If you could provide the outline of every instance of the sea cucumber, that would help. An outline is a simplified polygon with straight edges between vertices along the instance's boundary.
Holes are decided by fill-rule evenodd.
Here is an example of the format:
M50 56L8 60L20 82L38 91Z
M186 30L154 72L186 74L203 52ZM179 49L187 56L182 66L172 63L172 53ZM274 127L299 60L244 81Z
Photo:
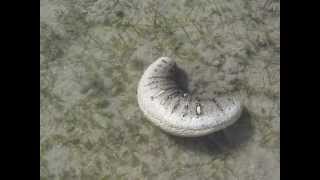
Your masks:
M242 111L242 105L238 99L232 96L222 96L205 99L206 98L201 98L182 89L175 80L175 71L177 67L175 61L168 57L160 57L147 68L141 78L138 85L137 94L138 103L140 108L146 117L155 125L167 133L178 136L187 137L197 137L207 135L225 128L237 121L241 115Z

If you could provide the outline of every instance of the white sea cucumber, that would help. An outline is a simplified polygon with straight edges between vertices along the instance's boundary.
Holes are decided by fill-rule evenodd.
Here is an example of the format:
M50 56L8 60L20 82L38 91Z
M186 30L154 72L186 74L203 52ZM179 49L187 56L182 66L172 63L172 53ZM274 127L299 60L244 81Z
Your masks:
M138 103L142 111L147 118L150 121L164 131L173 135L185 137L195 137L207 135L225 128L238 120L241 115L243 109L241 103L236 97L230 96L224 96L209 98L207 99L201 98L182 89L176 81L175 76L176 69L177 67L175 61L167 57L160 57L146 69L139 82L137 92Z

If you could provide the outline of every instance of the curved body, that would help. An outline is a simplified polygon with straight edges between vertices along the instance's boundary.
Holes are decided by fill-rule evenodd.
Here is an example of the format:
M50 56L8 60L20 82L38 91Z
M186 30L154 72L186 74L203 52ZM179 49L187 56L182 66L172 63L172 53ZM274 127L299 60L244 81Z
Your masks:
M176 63L171 59L167 57L162 57L158 59L147 68L142 76L138 85L137 93L138 103L145 116L154 124L166 132L176 136L191 137L196 137L206 135L222 129L234 123L241 116L242 108L240 101L233 97L216 97L208 99L201 99L198 97L182 90L179 86L174 77Z

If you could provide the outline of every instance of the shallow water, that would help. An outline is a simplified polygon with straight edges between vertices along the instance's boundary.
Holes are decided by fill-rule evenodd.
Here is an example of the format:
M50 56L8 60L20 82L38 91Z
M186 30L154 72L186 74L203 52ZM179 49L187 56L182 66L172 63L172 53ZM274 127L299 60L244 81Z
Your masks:
M40 179L102 179L171 179L260 180L280 180L280 8L279 1L269 0L256 1L250 0L144 0L40 0L41 17L40 22L40 72L41 78L40 137ZM177 61L178 66L188 74L188 85L190 90L212 95L222 93L233 93L239 95L245 106L245 112L237 123L223 131L201 138L185 139L167 135L147 121L138 107L136 96L137 83L145 68L159 56L169 56Z

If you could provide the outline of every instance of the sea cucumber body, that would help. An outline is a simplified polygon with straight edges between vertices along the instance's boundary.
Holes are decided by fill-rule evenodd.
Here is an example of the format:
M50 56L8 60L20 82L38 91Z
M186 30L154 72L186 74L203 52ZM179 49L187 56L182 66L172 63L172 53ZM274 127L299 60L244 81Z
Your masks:
M196 137L206 135L222 129L234 123L241 116L242 106L240 102L235 97L217 97L209 99L201 99L184 91L178 86L173 77L176 64L173 60L167 57L162 57L158 59L147 68L142 76L138 85L137 93L138 103L142 111L147 118L150 121L164 131L173 135L187 137Z

